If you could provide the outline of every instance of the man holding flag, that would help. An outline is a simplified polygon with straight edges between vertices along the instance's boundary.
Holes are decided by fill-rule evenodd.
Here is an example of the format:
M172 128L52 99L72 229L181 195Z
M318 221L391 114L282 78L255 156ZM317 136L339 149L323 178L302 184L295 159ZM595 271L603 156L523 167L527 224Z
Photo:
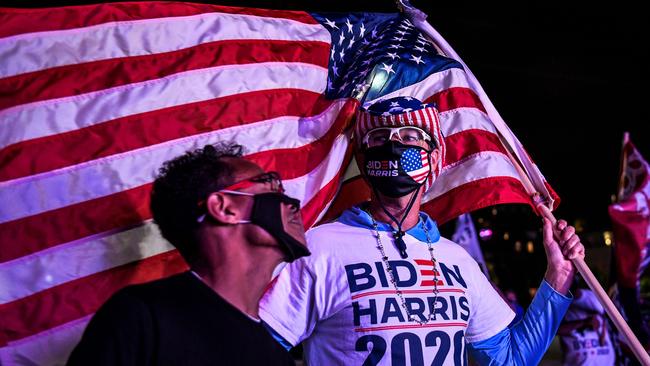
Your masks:
M584 248L572 227L560 220L554 228L545 218L543 232L548 264L546 275L523 320L512 327L507 327L515 315L492 287L473 259L458 245L440 236L435 222L426 214L420 211L422 195L431 184L435 185L444 158L445 142L441 135L437 107L410 97L393 97L372 103L358 112L354 133L357 150L356 158L373 193L370 202L347 210L337 220L309 231L307 237L311 255L286 266L260 303L260 315L288 347L304 341L307 362L311 365L391 364L449 364L462 365L466 347L481 364L491 363L525 365L537 364L548 347L571 300L567 295L574 271L570 259L584 256Z

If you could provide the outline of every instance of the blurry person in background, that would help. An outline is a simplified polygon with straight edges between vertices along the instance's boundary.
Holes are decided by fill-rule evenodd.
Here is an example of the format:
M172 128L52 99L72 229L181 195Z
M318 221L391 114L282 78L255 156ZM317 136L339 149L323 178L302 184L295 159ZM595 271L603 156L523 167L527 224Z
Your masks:
M605 315L604 309L593 292L584 285L577 275L571 288L575 298L567 311L563 322L558 330L563 352L563 365L598 366L614 365L616 357Z

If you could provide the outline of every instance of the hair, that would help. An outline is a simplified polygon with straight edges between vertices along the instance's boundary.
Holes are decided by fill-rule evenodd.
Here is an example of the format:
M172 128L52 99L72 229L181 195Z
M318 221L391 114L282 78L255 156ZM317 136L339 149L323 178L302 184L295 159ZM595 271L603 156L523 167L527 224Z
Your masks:
M196 231L200 225L196 220L203 212L204 208L200 203L211 193L219 190L233 183L233 166L222 158L230 157L235 158L241 157L243 149L241 145L230 143L220 143L215 146L207 145L201 149L190 151L164 163L159 172L153 184L151 195L150 206L154 220L161 232L163 237L176 247L184 257L192 256L195 252L196 246Z

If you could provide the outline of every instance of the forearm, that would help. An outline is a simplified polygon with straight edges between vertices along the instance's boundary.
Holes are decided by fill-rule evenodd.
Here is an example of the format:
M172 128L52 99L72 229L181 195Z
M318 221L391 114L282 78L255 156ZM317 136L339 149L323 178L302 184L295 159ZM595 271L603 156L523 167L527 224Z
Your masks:
M468 349L481 365L534 365L538 363L548 348L557 331L563 317L570 304L571 300L552 288L549 284L544 281L521 321L510 328L506 329L489 339L469 344Z

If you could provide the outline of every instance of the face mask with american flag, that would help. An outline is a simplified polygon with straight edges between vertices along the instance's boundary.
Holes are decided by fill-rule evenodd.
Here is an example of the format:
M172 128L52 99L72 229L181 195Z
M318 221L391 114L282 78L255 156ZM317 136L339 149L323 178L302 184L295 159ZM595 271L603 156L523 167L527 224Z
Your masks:
M431 152L422 147L413 145L407 145L397 141L389 141L381 145L368 148L364 151L364 163L363 168L366 178L371 186L384 195L390 197L401 197L411 193L422 186L431 175Z

